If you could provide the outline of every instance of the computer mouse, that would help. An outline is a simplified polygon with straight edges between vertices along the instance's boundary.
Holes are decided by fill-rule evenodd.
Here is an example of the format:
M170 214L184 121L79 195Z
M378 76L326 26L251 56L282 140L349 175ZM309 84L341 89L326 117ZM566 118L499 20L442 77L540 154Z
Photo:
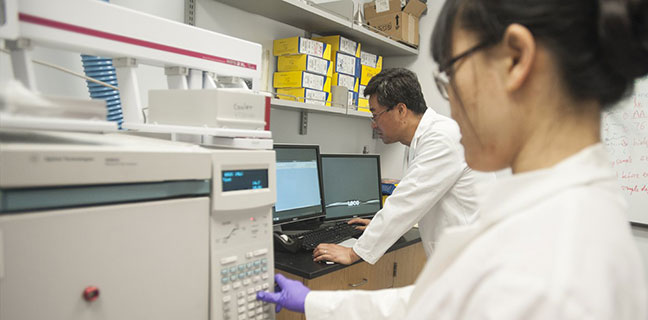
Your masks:
M295 239L281 232L276 231L273 233L274 243L274 247L279 250L288 252L295 253L300 250L302 243L301 239Z

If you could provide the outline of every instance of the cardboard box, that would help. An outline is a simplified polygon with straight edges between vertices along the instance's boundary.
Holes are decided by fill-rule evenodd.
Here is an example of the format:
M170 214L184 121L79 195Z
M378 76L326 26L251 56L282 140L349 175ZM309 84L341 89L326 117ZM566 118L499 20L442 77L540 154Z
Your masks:
M330 92L331 78L326 76L303 71L290 71L286 72L274 72L273 85L276 88L307 88Z
M332 61L334 65L334 72L346 74L358 78L361 76L361 63L360 58L340 52L336 52Z
M403 12L395 14L377 17L367 21L368 25L380 31L379 33L390 37L395 40L404 42L415 46L419 46L419 41L418 18Z
M364 4L364 16L367 21L372 18L384 15L394 14L400 12L401 12L401 0L378 0Z
M332 35L334 36L316 37L311 39L322 42L331 45L332 54L335 54L335 52L340 52L358 57L360 57L361 47L360 43L338 35Z
M278 39L273 41L273 55L276 56L299 54L305 54L323 58L327 60L331 60L331 46L321 42L301 37L290 37L292 38Z
M319 105L330 105L331 97L329 93L322 91L306 88L283 88L281 89L277 89L278 97L279 99L309 103Z
M332 81L332 85L343 86L350 90L348 91L358 92L359 84L359 78L354 77L349 75L337 73L333 73Z
M426 4L418 0L409 0L409 1L402 11L411 15L417 18L420 18L427 8Z
M293 55L279 56L277 59L277 71L281 72L288 71L306 71L331 77L332 75L333 69L331 61L321 58L303 54L298 55Z
M384 35L386 35L398 41L401 41L414 46L418 46L419 42L419 35L418 24L419 18L427 8L425 4L418 0L410 0L401 12L387 14L369 18L366 18L366 24L378 30L372 30Z

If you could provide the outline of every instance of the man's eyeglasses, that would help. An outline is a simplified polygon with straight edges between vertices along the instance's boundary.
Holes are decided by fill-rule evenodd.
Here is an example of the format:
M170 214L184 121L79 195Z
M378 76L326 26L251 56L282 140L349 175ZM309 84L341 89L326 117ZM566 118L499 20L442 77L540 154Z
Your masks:
M452 68L454 64L464 58L468 57L474 53L491 45L493 41L486 41L479 44L452 58L445 63L439 66L438 71L435 71L433 75L437 88L444 99L448 100L448 86L449 88L451 74L453 73Z
M390 111L392 109L388 109L384 110L378 113L374 114L372 114L371 122L372 121L373 123L377 123L376 122L381 115L386 112Z

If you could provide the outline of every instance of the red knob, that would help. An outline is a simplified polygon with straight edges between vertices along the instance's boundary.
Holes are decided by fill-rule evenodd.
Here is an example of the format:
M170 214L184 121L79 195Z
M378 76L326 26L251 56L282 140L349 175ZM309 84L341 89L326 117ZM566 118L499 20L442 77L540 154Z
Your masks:
M98 288L94 286L89 286L84 289L83 293L83 297L86 301L90 302L94 301L98 299L100 293L99 288Z

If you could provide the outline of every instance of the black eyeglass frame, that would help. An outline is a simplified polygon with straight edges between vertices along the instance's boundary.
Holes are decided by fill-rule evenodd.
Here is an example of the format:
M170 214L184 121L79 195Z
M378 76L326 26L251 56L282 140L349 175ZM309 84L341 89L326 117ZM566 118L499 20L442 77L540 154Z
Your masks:
M433 76L438 90L442 97L447 100L449 99L448 94L448 87L450 83L450 77L454 72L452 68L455 63L475 53L476 52L492 45L494 41L485 41L480 43L458 55L452 58L445 63L440 65L438 69Z

